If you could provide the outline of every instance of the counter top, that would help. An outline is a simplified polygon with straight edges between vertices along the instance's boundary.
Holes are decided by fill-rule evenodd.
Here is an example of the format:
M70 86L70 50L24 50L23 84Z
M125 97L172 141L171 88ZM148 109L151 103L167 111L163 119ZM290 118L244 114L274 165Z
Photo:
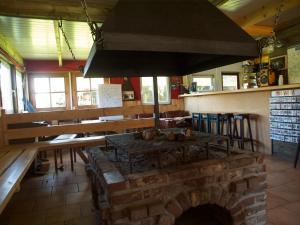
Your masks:
M242 89L231 91L223 91L205 92L201 93L189 94L180 95L178 96L182 98L185 97L193 97L202 96L215 95L234 94L243 93L254 92L273 91L279 90L296 89L300 88L300 83L296 84L286 85L277 86L273 86L257 88L246 89Z

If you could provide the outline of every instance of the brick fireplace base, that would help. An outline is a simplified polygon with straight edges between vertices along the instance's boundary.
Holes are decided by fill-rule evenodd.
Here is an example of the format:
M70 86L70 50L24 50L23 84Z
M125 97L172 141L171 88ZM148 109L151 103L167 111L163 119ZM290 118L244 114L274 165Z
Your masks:
M175 225L177 219L190 209L196 207L208 204L220 206L225 209L230 213L233 225L261 225L266 224L266 171L263 162L263 156L258 153L252 153L236 152L227 158L206 160L170 168L126 175L122 175L113 163L109 161L99 149L94 149L89 152L89 156L91 164L91 171L90 175L92 183L93 199L99 211L100 216L104 225Z

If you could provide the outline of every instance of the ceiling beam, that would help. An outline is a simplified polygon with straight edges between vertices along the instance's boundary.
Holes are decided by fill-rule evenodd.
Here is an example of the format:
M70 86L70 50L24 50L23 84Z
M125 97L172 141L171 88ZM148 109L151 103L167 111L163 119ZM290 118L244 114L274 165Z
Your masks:
M282 3L282 0L277 0L273 2L263 6L259 9L249 15L242 18L238 20L238 23L243 27L247 27L253 25L270 18L274 16L278 11L278 9ZM292 8L296 7L300 5L300 1L298 0L285 0L284 2L283 0L282 12L286 11Z
M61 39L59 25L58 26L59 21L55 21L54 19L53 23L54 25L54 29L56 41L57 53L58 57L59 67L62 67L62 52Z
M262 26L254 25L256 26L251 25L253 26L248 26L244 28L243 29L250 35L254 37L262 37L271 36L272 34L273 28L268 26Z
M43 19L47 19L56 20L60 19L72 21L87 21L81 5L80 1L68 0L58 1L60 0L26 0L26 4L23 0L0 0L0 15L8 16L21 17ZM116 4L117 0L105 0L101 1L97 0L87 0L88 12L90 16L93 21L102 22L105 18L110 9Z
M4 35L0 33L0 48L3 50L14 60L21 66L25 65L24 64L23 59L21 55L18 51Z

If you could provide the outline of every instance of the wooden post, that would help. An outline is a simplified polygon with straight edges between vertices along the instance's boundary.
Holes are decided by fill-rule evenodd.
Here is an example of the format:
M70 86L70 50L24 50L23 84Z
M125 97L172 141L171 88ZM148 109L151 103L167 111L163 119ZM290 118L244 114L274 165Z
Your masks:
M6 136L7 127L6 116L5 109L1 109L1 125L2 133L1 131L2 135L2 141L1 145L8 145L8 140Z
M155 128L158 129L159 127L159 108L158 93L157 76L154 76L153 79L153 84L154 100L154 107L155 123Z

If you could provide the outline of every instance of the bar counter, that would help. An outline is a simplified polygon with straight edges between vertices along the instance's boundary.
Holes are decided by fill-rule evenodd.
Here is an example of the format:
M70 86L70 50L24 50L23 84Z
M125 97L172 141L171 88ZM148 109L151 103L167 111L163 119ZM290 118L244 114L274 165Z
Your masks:
M255 149L260 152L271 154L271 141L269 135L269 100L272 91L288 90L295 89L300 89L300 84L292 84L290 85L274 86L259 88L247 89L243 89L232 91L221 91L190 94L180 95L181 98L184 98L185 109L192 113L196 112L209 113L248 113L257 115L257 119L251 121L251 125L253 133L253 136L256 141Z

